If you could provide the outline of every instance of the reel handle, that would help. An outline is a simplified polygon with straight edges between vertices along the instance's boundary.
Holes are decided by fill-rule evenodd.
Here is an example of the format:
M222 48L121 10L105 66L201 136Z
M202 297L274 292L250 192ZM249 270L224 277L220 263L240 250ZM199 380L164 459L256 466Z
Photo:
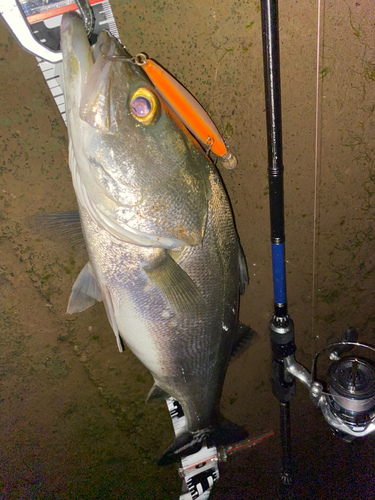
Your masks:
M352 345L340 345L342 346L337 346L331 353L329 357L333 361L335 361L339 360L342 355L343 354L352 350L355 347ZM345 332L343 336L343 341L352 342L358 342L358 338L359 336L357 330L353 327L349 327Z

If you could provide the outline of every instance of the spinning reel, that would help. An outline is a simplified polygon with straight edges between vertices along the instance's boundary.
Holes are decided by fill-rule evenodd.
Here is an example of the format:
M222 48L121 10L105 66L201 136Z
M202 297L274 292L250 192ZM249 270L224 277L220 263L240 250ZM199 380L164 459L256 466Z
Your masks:
M301 365L295 359L293 355L285 358L285 370L307 386L312 400L322 411L323 415L335 434L346 442L350 442L357 438L365 436L375 431L375 375L374 360L361 356L343 356L343 354L356 348L361 348L365 356L374 356L375 348L370 345L357 342L358 335L355 329L349 328L344 335L344 340L326 346L317 353L314 360L311 374ZM329 358L333 363L329 366L324 384L318 380L317 369L317 363L318 359L324 351L331 351Z

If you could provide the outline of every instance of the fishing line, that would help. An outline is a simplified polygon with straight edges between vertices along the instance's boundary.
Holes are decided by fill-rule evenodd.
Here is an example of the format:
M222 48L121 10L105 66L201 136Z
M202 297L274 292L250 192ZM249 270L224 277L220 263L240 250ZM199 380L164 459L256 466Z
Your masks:
M317 189L318 167L318 156L320 152L319 147L319 122L320 118L319 111L320 89L320 61L321 39L321 0L317 0L317 5L318 9L317 16L317 37L316 54L317 52L316 61L316 96L315 119L315 137L314 160L314 189L313 212L313 240L312 273L312 316L311 320L313 352L316 352L316 340L320 337L315 334L315 321L316 281L316 264L317 242L316 234L317 230Z
M130 58L125 56L113 54L113 48L112 50L112 54L107 54L104 52L104 48L109 46L111 52L112 44L109 42L104 42L100 44L99 49L102 55L106 60L111 61L118 61L127 62L135 64L138 64L136 60L136 58Z

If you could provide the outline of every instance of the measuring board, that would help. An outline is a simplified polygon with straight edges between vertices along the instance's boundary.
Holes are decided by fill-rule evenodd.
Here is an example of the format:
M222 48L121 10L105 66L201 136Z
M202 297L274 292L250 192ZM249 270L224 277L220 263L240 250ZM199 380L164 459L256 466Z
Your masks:
M65 1L51 2L43 7L50 7L50 9L40 13L35 13L35 2L31 2L33 7L27 8L28 5L27 0L21 0L21 5L26 7L26 12L31 11L27 18L31 26L34 36L38 39L40 43L46 44L50 49L60 50L60 28L62 13L77 9L76 5L71 1L68 5L60 6L69 3ZM51 93L66 124L65 102L62 87L61 76L61 62L56 63L52 63L43 60L37 57L39 66L47 83ZM103 1L93 0L91 3L95 18L95 24L94 31L99 30L108 29L111 33L119 39L117 28L110 5L108 0ZM39 0L42 4L44 0ZM60 7L56 8L57 3Z
M19 0L0 0L0 13L23 48L36 56L40 68L65 124L66 120L65 103L61 76L62 64L62 55L60 49L60 27L62 16L65 12L77 11L78 7L73 0ZM178 470L183 480L182 493L179 500L208 500L213 484L219 479L218 454L216 447L208 447L204 444L199 452L185 457L181 460L182 467ZM100 31L107 30L119 40L119 35L109 0L89 0L95 19L93 33L98 35ZM185 431L187 426L183 411L178 401L168 398L167 404L176 437Z

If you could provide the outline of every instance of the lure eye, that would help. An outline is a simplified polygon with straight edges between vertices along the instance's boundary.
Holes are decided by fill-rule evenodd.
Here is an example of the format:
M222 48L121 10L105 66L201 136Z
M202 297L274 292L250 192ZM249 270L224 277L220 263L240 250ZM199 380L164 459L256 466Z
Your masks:
M139 88L133 95L130 102L130 110L133 117L139 122L145 125L150 125L156 120L157 120L160 114L160 103L157 97L151 90L144 88Z

